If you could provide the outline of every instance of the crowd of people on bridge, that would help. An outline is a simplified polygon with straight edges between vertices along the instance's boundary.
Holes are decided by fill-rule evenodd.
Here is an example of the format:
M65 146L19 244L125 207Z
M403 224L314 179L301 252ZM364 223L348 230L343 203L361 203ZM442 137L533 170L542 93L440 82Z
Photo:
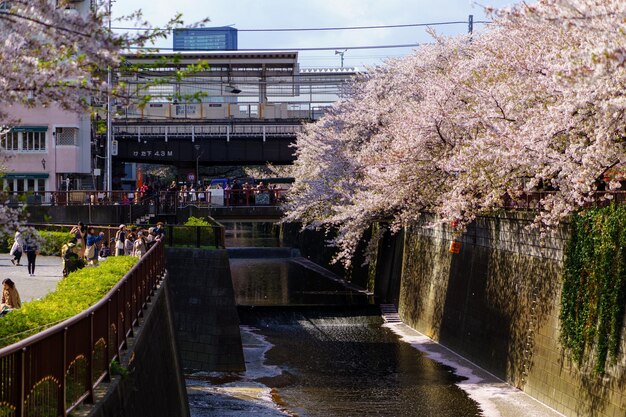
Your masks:
M283 191L277 184L266 184L262 181L255 185L250 182L245 181L224 179L222 183L216 182L210 185L203 186L199 184L187 183L179 184L173 180L166 191L161 193L160 199L161 209L166 211L175 207L184 207L188 205L204 206L217 205L241 206L262 205L273 205L280 201Z

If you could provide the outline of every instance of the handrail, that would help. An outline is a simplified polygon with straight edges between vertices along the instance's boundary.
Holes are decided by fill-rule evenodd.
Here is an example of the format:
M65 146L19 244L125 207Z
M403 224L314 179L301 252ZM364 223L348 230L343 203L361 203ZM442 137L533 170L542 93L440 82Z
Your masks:
M0 367L3 371L0 377L0 407L4 415L33 416L55 414L63 417L82 402L93 400L93 390L104 380L110 378L109 366L120 354L139 319L162 277L165 270L164 244L158 241L123 278L98 302L84 311L35 335L0 349Z
M214 246L217 248L225 248L224 226L210 218L213 224L206 226L166 225L165 226L166 233L164 241L169 247L180 246L186 246L201 247ZM110 241L115 235L118 230L118 226L90 224L89 226L95 229L96 233L105 232L105 241ZM70 229L75 225L51 224L44 224L28 223L24 226L30 226L40 230L44 228L48 230L56 228L59 229ZM143 224L142 227L147 228L152 225L147 224Z

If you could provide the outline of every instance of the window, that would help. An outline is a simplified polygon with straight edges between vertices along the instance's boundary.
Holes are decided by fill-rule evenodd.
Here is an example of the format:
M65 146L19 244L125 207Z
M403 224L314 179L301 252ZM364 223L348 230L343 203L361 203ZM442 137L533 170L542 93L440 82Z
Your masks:
M8 151L25 152L46 152L46 133L45 128L26 128L16 127L11 131L0 136L0 147Z
M18 132L10 132L1 136L0 141L0 147L8 151L16 151L19 149L18 144Z
M46 150L46 141L45 132L25 131L27 132L21 132L22 136L22 151L29 152L37 152Z
M62 128L56 128L55 133L56 141L56 145L65 146L77 146L78 128L72 128L64 127Z

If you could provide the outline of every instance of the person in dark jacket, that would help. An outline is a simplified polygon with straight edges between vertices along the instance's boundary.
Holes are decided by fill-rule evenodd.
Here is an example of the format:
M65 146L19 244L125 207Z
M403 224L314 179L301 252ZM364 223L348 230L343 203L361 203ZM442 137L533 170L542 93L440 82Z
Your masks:
M36 258L38 251L38 244L35 236L33 233L29 233L25 239L24 248L24 253L26 254L28 263L28 272L30 276L35 276L35 268Z

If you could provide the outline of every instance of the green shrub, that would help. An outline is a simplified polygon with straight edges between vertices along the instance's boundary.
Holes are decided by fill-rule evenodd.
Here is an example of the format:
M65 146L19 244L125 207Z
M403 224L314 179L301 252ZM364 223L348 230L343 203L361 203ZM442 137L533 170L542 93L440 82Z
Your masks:
M46 328L58 322L73 316L93 305L105 296L111 289L132 267L139 259L134 257L110 257L105 261L101 262L98 267L82 269L74 272L58 283L55 291L48 294L42 299L23 303L22 308L14 310L0 319L0 348L21 340Z
M0 253L8 253L10 250L13 240L9 235L5 234L5 235L0 236Z
M40 248L40 254L50 256L60 256L61 247L70 240L73 236L68 232L46 231L38 231L43 241Z
M190 216L184 225L187 226L210 226L211 224L207 219Z

